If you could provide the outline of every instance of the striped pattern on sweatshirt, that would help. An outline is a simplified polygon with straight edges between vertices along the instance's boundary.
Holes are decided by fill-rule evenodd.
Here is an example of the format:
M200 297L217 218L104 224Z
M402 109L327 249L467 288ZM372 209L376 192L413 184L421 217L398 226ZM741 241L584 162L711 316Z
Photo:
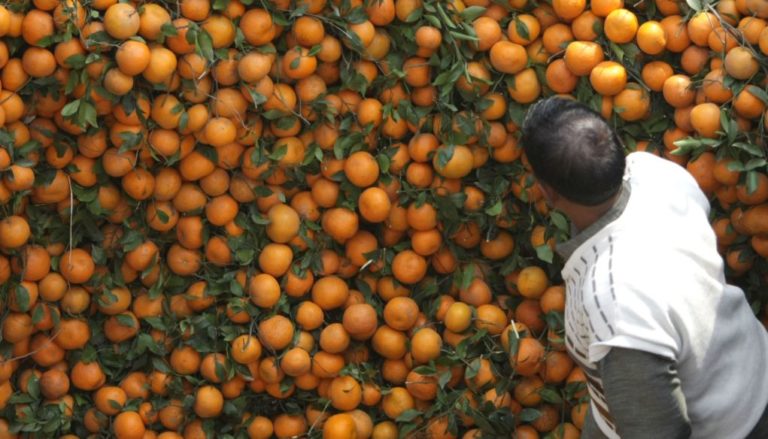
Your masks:
M614 239L609 237L606 242L608 248L601 251L595 246L578 258L572 269L574 276L566 277L567 296L565 318L566 345L570 354L585 373L587 385L596 422L611 431L613 435L607 434L611 438L619 438L603 392L602 382L595 363L589 361L588 347L595 341L599 342L614 336L615 331L610 322L610 313L615 303L603 303L596 293L603 287L607 278L610 295L601 295L603 302L607 299L616 302L613 277L613 255Z

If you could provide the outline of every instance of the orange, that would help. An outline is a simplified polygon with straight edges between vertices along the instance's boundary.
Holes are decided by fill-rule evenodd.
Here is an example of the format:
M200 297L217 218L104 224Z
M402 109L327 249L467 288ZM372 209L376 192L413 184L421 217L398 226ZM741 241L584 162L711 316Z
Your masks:
M489 53L490 62L494 69L502 73L513 74L525 69L528 57L524 47L518 44L508 41L499 41L492 46Z
M139 14L135 7L126 3L120 3L110 6L105 12L103 21L105 31L114 38L120 40L125 40L137 34L141 24Z
M361 216L367 221L371 223L379 223L385 221L389 215L391 208L391 202L388 195L383 189L376 187L371 187L364 190L360 195L358 199L358 208Z
M98 389L94 394L93 398L95 407L104 414L109 415L114 415L120 412L121 408L126 402L127 398L125 393L121 388L114 386L105 386Z
M472 151L464 145L458 145L451 148L443 146L439 147L436 152L433 159L433 165L438 173L444 177L457 179L466 176L473 169L473 162Z
M670 15L661 20L661 24L664 29L667 42L666 45L666 49L674 53L679 53L685 50L690 44L690 39L686 25L686 23L680 15Z
M119 69L126 75L134 76L143 72L150 65L150 49L146 44L133 40L128 40L121 45L116 52L115 59Z
M29 239L31 232L30 227L26 219L16 215L11 215L0 221L0 247L7 249L13 249L23 246Z
M276 315L261 321L258 326L259 332L259 338L264 346L270 349L279 350L288 346L292 341L294 333L294 325L289 319L281 315Z
M725 86L725 70L718 68L710 71L703 79L701 87L705 97L710 101L717 104L723 104L732 98L733 92L731 88Z
M427 267L425 259L411 250L405 250L398 253L394 258L392 262L392 272L395 278L400 282L407 284L411 284L416 283L422 279L426 274Z
M667 39L664 28L658 21L650 20L640 25L637 31L636 38L638 47L644 52L650 55L655 55L659 54L665 50L667 43Z
M298 213L290 206L283 204L277 204L267 211L267 217L270 222L266 229L267 236L274 242L281 243L285 243L291 241L298 234L300 223L300 219Z
M556 15L566 21L570 21L579 16L584 10L586 6L586 2L583 0L555 0L551 3Z
M502 33L501 27L497 21L489 17L485 17L481 16L472 23L478 40L475 44L476 49L479 51L487 51L496 43L501 39ZM421 39L426 39L423 35Z
M511 42L522 45L527 45L538 38L541 31L541 26L538 20L535 16L528 14L520 14L510 21L507 30L508 37Z
M596 43L587 41L575 41L568 44L566 49L564 58L566 65L571 72L578 76L584 76L589 75L593 68L603 61L604 55L601 46Z
M708 38L711 32L717 27L722 27L717 17L713 14L709 12L700 12L696 14L688 21L687 26L688 35L693 43L703 47L708 45Z
M549 285L549 282L545 271L539 267L535 266L530 266L522 269L519 274L517 280L517 288L519 293L526 298L539 299Z
M768 200L768 176L761 172L756 172L757 183L754 191L750 191L746 184L737 184L737 196L739 201L745 204L752 205L761 204Z
M759 68L758 62L752 54L752 52L742 47L735 47L726 54L724 62L725 71L731 76L739 80L747 80L757 73Z
M344 329L349 333L351 338L357 340L364 340L369 338L373 335L377 328L377 318L375 309L370 305L365 302L360 304L353 304L345 309L342 322Z
M394 329L401 331L407 331L412 328L418 318L419 308L416 302L412 299L408 297L394 297L385 306L383 315L386 323Z
M65 253L61 258L59 263L61 275L68 281L74 283L84 283L88 281L94 273L95 265L93 260L90 254L84 250L79 248L75 248Z
M686 107L692 104L695 98L695 92L692 86L691 80L688 76L679 74L671 76L664 81L663 90L663 94L666 101L672 106L676 108Z
M342 306L347 300L349 296L349 288L344 280L336 276L325 276L315 281L312 287L312 300L324 310L331 310Z
M530 103L536 100L541 93L541 86L535 71L533 68L528 68L517 73L514 77L514 85L509 85L507 90L513 100L519 103L524 104Z
M348 411L355 409L360 403L362 399L362 389L360 385L355 379L350 376L335 377L331 382L329 389L329 398L333 407L339 410Z
M733 107L737 114L748 119L757 119L765 112L766 104L756 97L752 92L751 86L748 86L737 94L733 102Z
M590 9L596 16L601 17L605 17L609 15L612 11L622 8L624 4L623 0L592 0L590 3Z
M223 411L224 399L220 390L213 386L203 386L197 390L195 397L194 407L193 407L195 414L201 418L212 418L217 416Z
M768 24L764 19L748 16L743 18L739 22L738 27L747 42L753 45L759 45L761 32L765 29Z
M357 425L353 416L346 413L341 413L330 416L323 424L323 439L353 439L357 438Z
M717 131L721 130L720 115L721 114L719 106L713 103L702 103L693 107L690 114L691 124L698 134L703 137L714 138L718 137Z
M411 355L414 361L422 364L427 363L431 360L435 359L439 356L442 345L442 339L438 333L431 328L422 328L417 330L411 338Z
M627 74L625 69L621 64L611 61L603 61L594 67L590 74L590 81L594 89L602 95L613 96L619 93L625 88L627 81Z
M337 207L325 211L322 215L321 224L324 231L339 243L343 243L356 234L359 226L359 222L357 214L350 210L342 207Z
M464 302L453 302L448 308L444 318L444 323L447 329L455 333L460 333L467 329L470 325L473 314L473 308Z
M571 29L575 38L575 39L585 41L595 41L599 36L598 31L602 28L603 24L600 18L598 17L590 11L585 11L571 23Z
M342 324L338 323L332 323L324 328L321 332L319 342L321 349L332 354L339 354L344 352L349 347L350 339L349 335L344 328Z
M611 42L620 44L627 43L633 40L638 30L638 20L635 14L628 10L623 8L614 10L605 18L604 29L605 34Z
M412 397L404 387L393 387L390 392L383 397L381 407L385 415L391 419L395 419L407 410L415 408L415 403Z
M137 412L131 411L126 411L118 414L115 418L113 424L113 428L115 433L115 437L119 439L139 439L143 438L146 430L144 423L141 417Z
M363 188L368 187L378 180L380 170L379 165L375 158L369 153L365 151L358 151L350 155L344 162L344 172L346 176L353 185Z

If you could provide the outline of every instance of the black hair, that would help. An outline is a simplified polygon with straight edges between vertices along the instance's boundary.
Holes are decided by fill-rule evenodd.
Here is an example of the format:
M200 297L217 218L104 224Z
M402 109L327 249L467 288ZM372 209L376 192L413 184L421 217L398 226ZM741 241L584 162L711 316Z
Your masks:
M551 97L538 102L530 108L523 124L521 141L528 160L537 179L554 189L558 194L575 203L587 206L594 206L605 202L618 192L621 186L625 168L625 157L623 145L617 134L598 113L577 101L556 97Z

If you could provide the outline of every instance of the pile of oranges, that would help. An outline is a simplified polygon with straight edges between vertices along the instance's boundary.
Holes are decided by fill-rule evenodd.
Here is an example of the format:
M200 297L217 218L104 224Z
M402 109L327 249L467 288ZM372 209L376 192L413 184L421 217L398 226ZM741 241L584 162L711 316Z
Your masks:
M420 438L579 438L588 405L584 374L565 352L563 338L564 293L554 244L568 236L568 223L559 212L550 212L535 184L517 137L527 107L542 97L557 94L585 102L610 121L631 151L649 151L686 167L713 202L712 224L731 280L743 286L764 322L768 268L768 111L768 8L764 0L645 0L632 4L619 0L451 0L182 0L178 1L34 0L0 7L0 438L27 437L206 438Z

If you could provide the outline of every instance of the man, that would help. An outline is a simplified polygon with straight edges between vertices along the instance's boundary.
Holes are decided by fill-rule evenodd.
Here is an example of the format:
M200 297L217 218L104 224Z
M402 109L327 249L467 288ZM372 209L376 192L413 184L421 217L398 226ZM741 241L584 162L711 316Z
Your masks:
M522 130L522 146L548 204L567 215L572 223L572 239L558 246L558 251L567 261L562 272L567 291L565 327L568 352L585 371L591 403L581 438L708 438L717 439L768 438L768 335L751 311L742 290L725 282L723 261L716 249L716 238L708 222L709 202L692 178L682 167L648 153L633 153L626 157L620 139L599 114L574 101L550 97L530 109Z

